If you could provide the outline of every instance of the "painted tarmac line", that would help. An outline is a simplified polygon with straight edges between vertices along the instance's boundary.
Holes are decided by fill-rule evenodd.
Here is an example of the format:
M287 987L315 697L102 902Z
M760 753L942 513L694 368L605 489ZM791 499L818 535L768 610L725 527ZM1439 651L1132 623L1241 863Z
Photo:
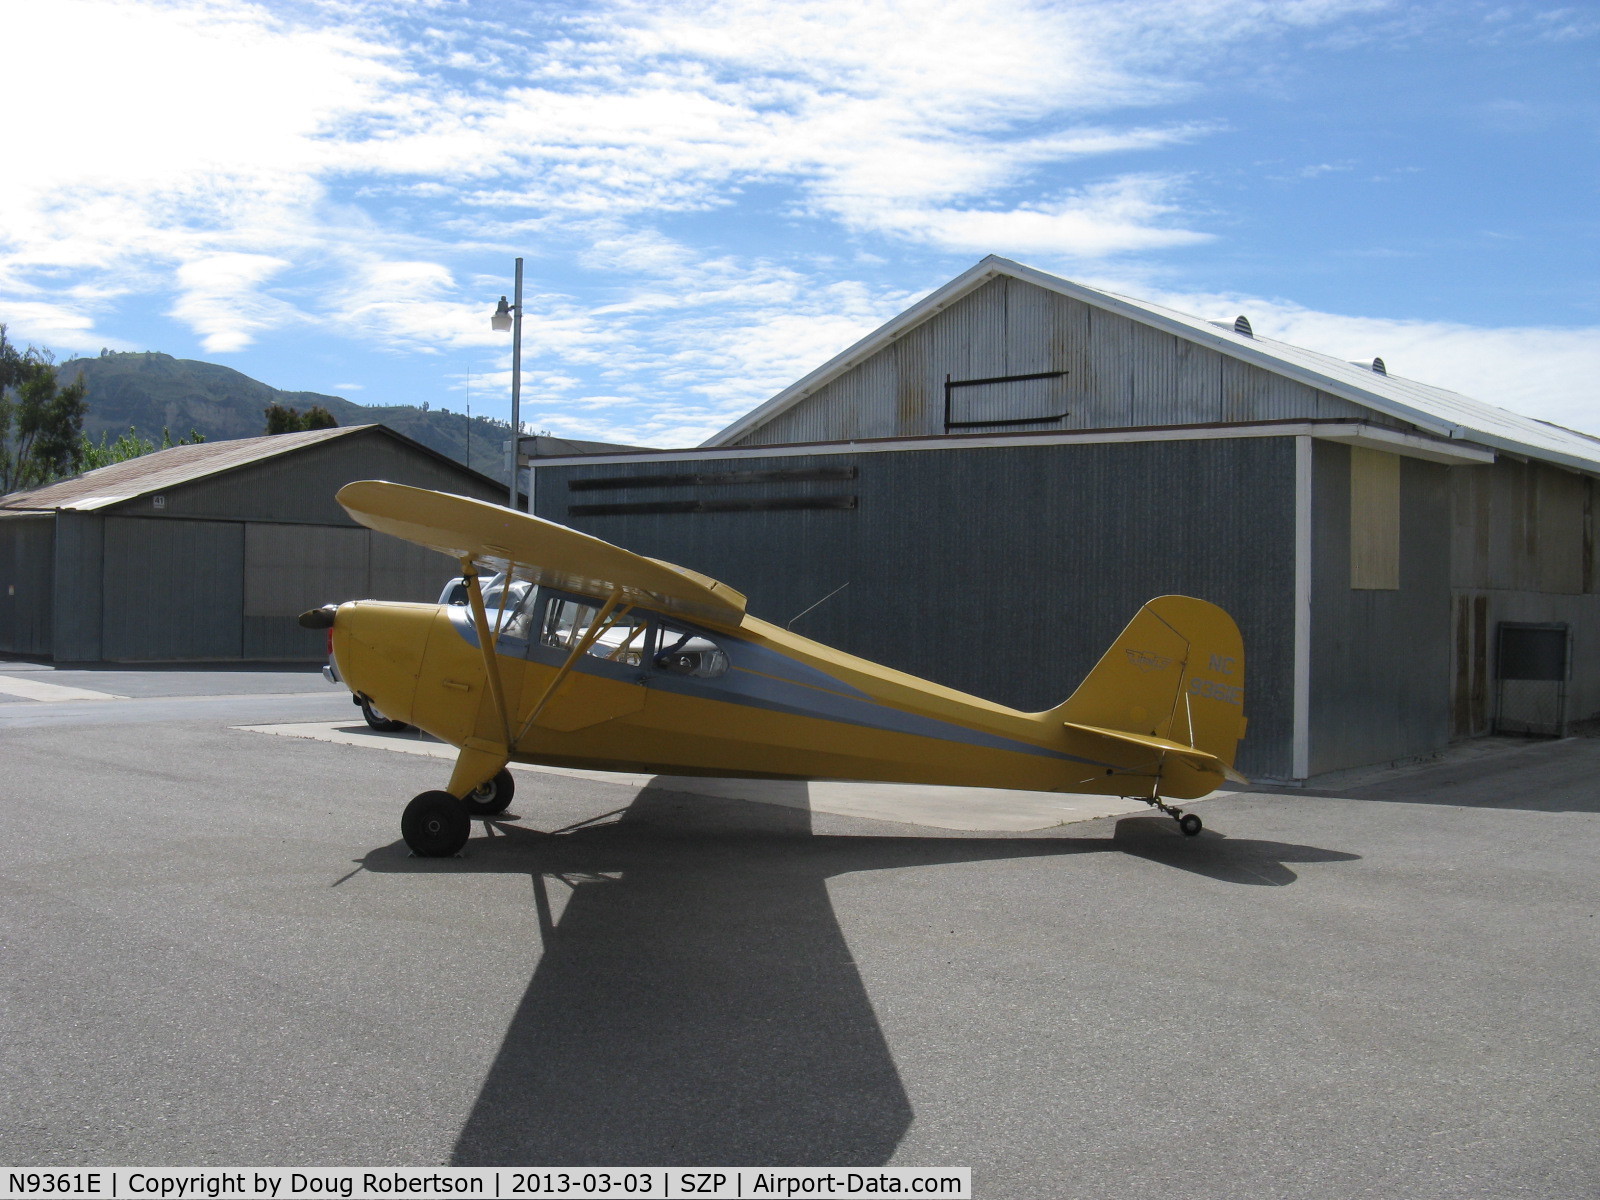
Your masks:
M1024 832L1111 816L1154 812L1144 802L1116 797L927 785L821 781L804 782L644 775L512 763L511 769L556 775L642 789L654 785L694 795L756 802L844 816L968 832ZM458 752L453 747L417 733L381 734L344 721L236 726L237 730L399 752L453 762ZM1218 791L1210 799L1233 794ZM1186 809L1199 802L1183 802Z
M128 697L114 694L4 675L0 675L0 694L43 702L57 702L128 699Z

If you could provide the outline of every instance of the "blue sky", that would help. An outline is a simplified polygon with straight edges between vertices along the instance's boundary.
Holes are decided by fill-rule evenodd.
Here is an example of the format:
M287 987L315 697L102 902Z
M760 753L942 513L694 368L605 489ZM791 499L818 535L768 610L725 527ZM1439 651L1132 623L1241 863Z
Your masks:
M694 445L990 252L1207 317L1249 314L1257 332L1354 360L1383 356L1391 371L1550 420L1600 433L1600 6L1532 3L1198 0L1138 4L963 0L544 4L354 0L281 4L55 1L12 9L8 41L37 48L0 71L10 150L0 185L0 316L14 337L67 354L145 348L227 364L281 388L509 415L509 338L488 328L517 254L527 259L523 419L533 429L649 445Z

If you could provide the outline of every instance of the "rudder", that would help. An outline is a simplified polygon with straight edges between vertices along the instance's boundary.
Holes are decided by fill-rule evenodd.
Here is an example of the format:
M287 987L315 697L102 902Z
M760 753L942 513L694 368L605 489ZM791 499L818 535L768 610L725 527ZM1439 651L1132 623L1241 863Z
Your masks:
M1196 598L1171 594L1153 599L1143 606L1068 700L1050 712L1062 722L1157 738L1202 750L1231 769L1244 728L1244 654L1241 636L1232 618L1220 607Z

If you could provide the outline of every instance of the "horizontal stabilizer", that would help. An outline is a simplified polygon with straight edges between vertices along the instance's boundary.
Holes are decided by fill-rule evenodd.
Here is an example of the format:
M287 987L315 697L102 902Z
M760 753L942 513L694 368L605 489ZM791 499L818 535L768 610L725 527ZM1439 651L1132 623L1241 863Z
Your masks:
M1156 736L1133 733L1067 721L1065 727L1107 739L1122 745L1168 753L1203 770L1217 771L1232 782L1248 784L1249 780L1216 755L1185 744Z
M347 483L336 495L340 504L361 525L496 571L509 571L517 578L601 599L616 593L625 604L654 611L675 613L728 626L738 626L745 612L745 597L733 588L693 571L631 552L582 532L515 510L466 497L380 481Z
M1152 750L1163 756L1161 787L1166 794L1200 796L1224 780L1245 781L1231 768L1245 730L1245 657L1241 634L1231 617L1217 605L1195 597L1166 594L1144 604L1070 697L1048 714L1069 729L1114 741L1124 749L1140 747L1147 758Z

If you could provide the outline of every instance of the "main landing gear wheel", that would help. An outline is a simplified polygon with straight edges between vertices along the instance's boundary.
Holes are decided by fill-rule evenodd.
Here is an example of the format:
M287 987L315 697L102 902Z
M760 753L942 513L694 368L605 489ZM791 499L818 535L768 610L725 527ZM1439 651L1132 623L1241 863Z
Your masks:
M1199 834L1202 829L1202 820L1197 814L1187 813L1178 819L1179 828L1184 835L1192 837Z
M465 797L463 802L470 815L478 817L490 817L504 812L511 802L514 792L514 780L508 769L502 768L497 774Z
M405 722L387 718L364 697L358 697L358 703L361 709L364 720L372 730L383 732L398 732L409 728Z
M401 827L404 840L413 853L420 857L449 857L459 853L468 839L471 823L466 804L446 791L429 791L416 796L407 806L402 816Z

